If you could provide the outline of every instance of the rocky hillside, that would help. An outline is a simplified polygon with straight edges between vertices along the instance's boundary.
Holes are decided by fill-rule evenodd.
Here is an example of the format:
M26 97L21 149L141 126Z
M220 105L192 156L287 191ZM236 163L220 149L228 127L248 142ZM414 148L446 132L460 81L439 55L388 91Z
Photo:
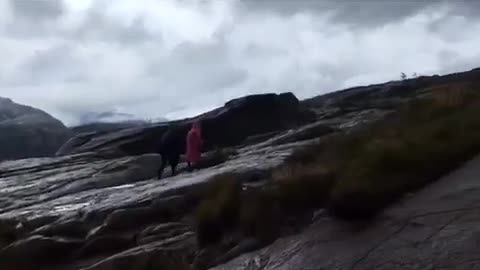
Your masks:
M469 71L441 76L424 76L414 79L409 79L401 81L395 81L367 86L355 87L312 98L302 101L302 105L314 109L321 117L355 111L370 109L390 109L414 97L419 97L431 94L435 90L447 87L460 88L472 88L479 84L480 78L480 68Z
M314 170L305 164L286 171L280 170L294 158L298 160L308 159L308 153L326 148L338 134L347 136L392 116L400 108L427 97L437 99L448 105L457 99L456 95L446 97L436 94L443 89L477 89L480 85L480 69L468 72L351 89L299 102L292 94L251 96L229 102L223 107L199 116L206 124L206 138L212 151L205 153L204 159L211 162L197 172L186 172L182 163L179 175L161 180L154 179L161 157L151 152L152 144L168 126L156 125L100 134L79 135L64 146L61 152L62 156L4 162L0 164L0 269L35 270L51 269L106 270L201 269L282 270L305 269L477 269L478 229L478 159L416 195L408 194L401 201L372 220L352 221L339 220L328 212L318 185L308 186L311 177L283 185L277 180L294 175L296 169L317 180L328 163L344 153L333 151L322 157L326 161ZM448 117L451 108L447 106L445 122L450 125L429 137L442 141L458 134L471 143L439 144L446 147L434 148L426 157L438 157L450 148L473 149L468 156L478 153L477 136L469 136L468 127L480 131L477 117L472 117L454 133L448 131L458 123ZM382 192L367 193L369 198L376 198L390 189L401 187L409 178L381 177L371 191L378 187ZM459 158L463 152L453 151L448 158L433 160L436 166L416 166L409 176L415 176L419 170L429 170ZM382 143L377 141L368 151L367 164L381 164L403 172L405 168L383 162L374 155ZM404 151L398 160L414 165L424 163L409 160ZM193 118L169 124L188 127ZM402 150L402 143L396 142L390 150ZM388 128L387 136L393 137L398 130ZM392 158L391 152L381 152L384 158ZM424 140L413 148L422 148ZM410 119L422 118L409 115ZM320 188L328 188L321 182ZM437 115L427 112L429 117Z
M52 156L59 148L63 144L70 138L71 134L69 130L58 120L46 113L38 109L23 105L18 104L9 99L4 98L0 98L0 160L11 159L17 159L33 157Z
M62 155L74 154L92 151L101 152L107 152L111 155L119 156L143 154L155 152L160 136L171 126L177 126L182 129L185 136L192 122L201 119L203 123L203 131L206 148L221 147L239 145L250 136L283 130L303 124L313 120L314 116L312 112L301 107L297 98L291 93L279 94L281 95L271 94L249 96L230 101L222 107L190 119L136 127L124 129L120 131L101 133L83 133L73 138L60 149L57 154Z
M115 110L99 112L90 112L84 113L79 116L79 124L70 128L75 134L86 133L103 133L115 131L122 129L132 128L147 125L150 121L139 119L133 115L125 113L120 112ZM157 122L165 122L166 119L159 118Z
M382 270L429 269L448 269L463 270L480 269L480 263L475 252L479 246L478 240L480 220L480 206L477 199L480 194L480 184L478 180L480 169L480 157L467 164L461 169L443 178L415 195L411 194L399 204L383 213L381 217L367 224L350 224L333 219L320 210L310 216L310 225L300 233L282 238L262 249L249 252L225 264L213 268L213 270L260 270L264 269L281 270L306 269L361 270L377 269Z

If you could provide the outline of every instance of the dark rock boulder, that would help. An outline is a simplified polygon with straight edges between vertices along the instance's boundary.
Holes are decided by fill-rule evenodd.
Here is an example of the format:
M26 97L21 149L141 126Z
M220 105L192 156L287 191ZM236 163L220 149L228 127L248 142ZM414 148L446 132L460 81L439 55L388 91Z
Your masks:
M105 232L112 231L120 231L125 230L146 224L152 223L161 219L161 216L156 215L155 210L149 207L139 207L135 208L125 209L120 209L115 211L108 216L105 222L101 231Z
M116 235L108 235L102 236L88 240L86 244L81 248L76 257L85 257L96 256L104 254L109 254L122 251L128 249L132 247L134 242L134 237L131 235L125 235L120 234Z
M109 153L116 156L132 155L153 152L161 136L168 128L168 124L161 123L147 126L124 129L115 132L111 132L100 134L95 133L95 132L80 134L72 138L58 150L57 156L69 155L86 152L96 152Z
M226 103L224 107L205 115L201 116L204 128L204 134L207 145L211 147L218 146L226 146L237 145L241 143L250 136L280 130L288 129L313 120L312 114L308 111L302 109L297 98L291 93L286 93L278 95L274 94L254 95L236 99Z
M52 156L71 136L71 132L61 122L45 112L38 109L23 105L18 104L9 99L4 98L0 98L0 160L23 159L21 158Z
M157 241L160 241L168 239L172 240L178 237L183 237L187 233L189 233L189 228L185 224L173 222L171 223L166 223L152 226L148 227L137 236L137 244L142 245Z
M300 105L299 101L291 92L282 94L267 94L247 96L229 101L224 106L190 119L150 125L141 127L131 128L99 135L94 133L81 134L73 138L58 151L57 155L64 155L95 151L104 152L120 156L125 155L135 155L157 151L159 138L170 128L175 127L180 137L185 137L192 122L201 119L203 126L203 133L206 150L218 147L223 147L237 145L250 136L294 127L313 120L314 114L308 110L303 109Z
M194 253L195 243L194 238L191 233L174 238L176 239L173 241L161 241L147 244L130 249L107 258L87 268L80 269L82 270L104 270L119 269L126 270L149 269L168 269L185 270L190 269L186 255Z
M38 269L38 263L47 264L52 263L57 263L62 260L66 260L71 253L82 245L84 242L77 240L69 240L61 238L52 238L35 235L29 238L18 241L6 247L0 251L0 269Z
M0 219L0 250L12 242L15 241L20 233L21 224L19 222L12 219Z
M68 220L58 220L50 224L45 225L33 231L31 235L40 235L50 237L65 237L82 238L86 236L88 232L88 228L82 221L74 219L70 219Z

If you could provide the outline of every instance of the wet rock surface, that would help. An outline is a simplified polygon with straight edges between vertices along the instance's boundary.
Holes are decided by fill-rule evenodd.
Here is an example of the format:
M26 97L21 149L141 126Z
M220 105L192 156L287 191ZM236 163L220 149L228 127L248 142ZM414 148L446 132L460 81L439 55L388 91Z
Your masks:
M23 269L115 269L121 264L123 269L153 269L148 265L163 265L159 258L170 258L170 254L182 255L173 264L192 263L197 251L196 240L192 222L185 218L198 204L198 195L211 177L222 173L233 172L245 175L245 181L251 181L262 177L262 173L280 164L296 148L312 142L307 140L285 144L249 146L230 151L225 161L191 173L183 171L179 175L158 180L155 175L161 159L158 154L152 154L106 159L94 153L89 153L54 158L34 159L5 162L0 165L0 209L2 257L9 260L0 260L0 268L14 266L26 246L39 246L38 250L29 250L44 259L32 265L22 265ZM42 245L55 247L69 244L70 253L61 253L45 260Z
M274 244L259 251L244 255L224 265L213 268L215 270L235 269L240 270L252 270L269 269L273 270L300 269L443 269L480 269L480 262L477 251L480 246L479 236L480 212L480 177L480 156L452 174L447 176L387 211L371 224L346 224L327 218L319 218L306 230L300 234L278 240Z
M64 155L95 151L107 152L116 156L135 155L153 152L158 148L158 139L172 126L181 131L185 138L192 122L201 119L203 127L202 131L206 148L233 146L239 144L249 136L299 126L315 119L313 112L300 106L299 100L291 93L283 94L265 94L248 96L229 101L224 106L190 119L125 129L118 131L98 134L94 132L78 135L62 146L57 155Z
M71 252L79 247L84 243L80 240L76 240L53 237L47 237L36 235L16 242L6 247L0 251L0 264L7 269L7 267L18 269L34 269L42 264L48 264L52 259L57 263L62 260L66 260ZM55 254L55 258L50 258L51 254Z
M212 151L204 154L206 162L200 171L186 172L184 164L180 166L180 174L158 180L155 175L161 160L160 155L147 153L167 126L161 125L123 130L101 135L94 133L79 135L63 148L64 156L0 162L0 269L40 270L167 269L236 269L241 270L296 269L480 269L477 255L480 193L480 159L472 161L463 168L390 209L371 224L345 224L331 219L320 209L308 218L310 226L292 229L289 235L268 244L234 235L217 245L206 248L198 246L191 213L198 205L199 195L212 177L224 173L239 173L246 187L264 184L271 170L282 163L296 148L318 142L324 136L381 118L413 95L429 94L411 83L425 87L457 80L478 80L478 71L447 77L430 77L406 84L389 84L345 91L300 103L290 95L265 95L235 100L218 109L201 116L210 127L210 144L221 146L222 152ZM252 128L246 129L252 117L264 115ZM214 137L224 132L240 132L238 136ZM306 105L316 115L314 120L303 109ZM224 145L234 145L225 150Z

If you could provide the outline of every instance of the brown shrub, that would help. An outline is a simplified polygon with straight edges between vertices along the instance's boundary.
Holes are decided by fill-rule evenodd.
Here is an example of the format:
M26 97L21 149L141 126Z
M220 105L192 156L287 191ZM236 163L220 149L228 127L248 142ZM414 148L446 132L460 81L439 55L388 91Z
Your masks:
M294 154L289 161L291 166L298 163L303 167L291 175L290 178L300 178L302 171L316 170L320 167L330 173L336 179L334 185L324 185L333 187L330 194L329 209L332 214L345 218L364 218L373 216L404 193L421 187L451 170L480 152L480 99L478 93L462 89L450 89L432 93L433 98L416 100L385 119L372 124L354 129L348 133L338 134L311 148L305 148ZM291 194L296 188L286 188ZM309 189L307 183L304 188L307 193ZM319 198L326 195L319 193ZM302 202L300 198L295 202Z
M273 173L273 180L276 187L273 193L273 197L279 204L282 208L288 211L310 210L313 208L321 207L328 199L332 184L333 184L333 177L329 171L320 164L307 166L299 164L283 167Z
M274 199L270 194L270 193L264 190L260 190L256 191L251 191L244 195L242 206L239 215L239 229L242 234L246 236L251 237L267 242L275 238L279 232L279 223L280 225L282 215L278 206Z
M279 232L282 221L287 216L326 206L331 214L341 218L351 219L372 217L407 192L420 188L457 167L480 152L480 96L474 92L465 92L452 103L440 98L421 99L413 101L405 107L381 120L371 124L352 129L348 132L329 136L319 143L295 152L282 167L272 173L272 188L243 193L237 175L222 175L213 181L212 190L198 209L196 218L199 243L206 244L218 241L228 229L237 229L246 235L265 240L274 238Z
M236 175L230 174L223 175L217 176L211 180L211 188L207 191L206 198L197 209L195 218L198 244L202 246L208 245L219 241L222 237L226 230L230 229L236 224L236 220L241 202L241 186L237 179Z

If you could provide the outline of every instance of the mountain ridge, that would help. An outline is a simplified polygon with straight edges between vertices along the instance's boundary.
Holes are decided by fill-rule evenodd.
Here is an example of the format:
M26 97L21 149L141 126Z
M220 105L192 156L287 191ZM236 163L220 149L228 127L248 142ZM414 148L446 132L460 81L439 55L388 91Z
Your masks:
M44 111L27 105L19 104L8 98L0 98L0 160L17 159L36 157L52 156L60 146L68 140L72 135L70 131L62 122Z

